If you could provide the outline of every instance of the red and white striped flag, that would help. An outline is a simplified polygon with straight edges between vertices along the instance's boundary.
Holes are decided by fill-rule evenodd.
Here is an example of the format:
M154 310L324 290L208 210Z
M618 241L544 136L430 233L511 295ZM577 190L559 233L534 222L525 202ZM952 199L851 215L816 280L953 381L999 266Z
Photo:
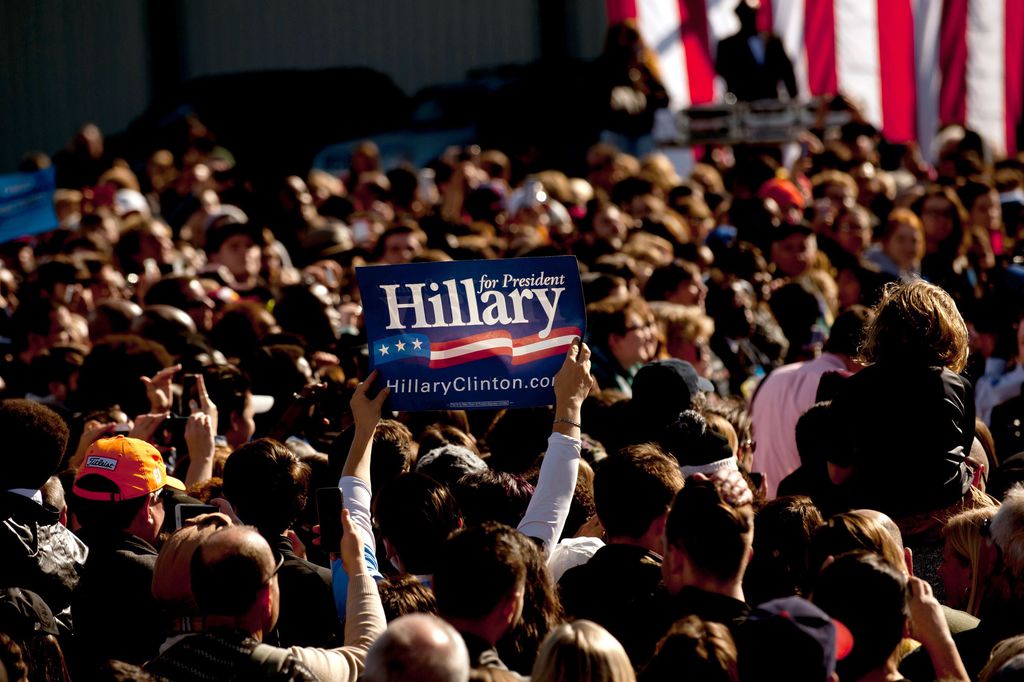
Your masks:
M920 140L925 153L941 124L959 123L979 132L997 155L1017 153L1016 129L1021 118L1024 93L1024 0L762 0L758 21L762 29L771 28L781 38L792 61L802 97L842 92L859 104L866 117L892 141ZM662 78L676 108L718 101L724 93L713 69L717 43L740 28L734 10L738 0L606 0L609 23L635 18L646 43L657 52Z

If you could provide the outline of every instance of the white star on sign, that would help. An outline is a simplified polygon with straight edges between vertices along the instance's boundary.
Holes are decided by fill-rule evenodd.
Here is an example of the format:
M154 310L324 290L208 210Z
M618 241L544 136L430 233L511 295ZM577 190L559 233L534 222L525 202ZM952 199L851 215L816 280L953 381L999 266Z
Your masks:
M418 350L419 349L420 349L422 345L422 341L418 339L414 339L413 342L413 348Z
M397 350L400 352L405 350L405 343L401 341L397 341L395 345Z
M388 346L384 345L383 344L380 348L380 352L382 356L384 355L388 355Z

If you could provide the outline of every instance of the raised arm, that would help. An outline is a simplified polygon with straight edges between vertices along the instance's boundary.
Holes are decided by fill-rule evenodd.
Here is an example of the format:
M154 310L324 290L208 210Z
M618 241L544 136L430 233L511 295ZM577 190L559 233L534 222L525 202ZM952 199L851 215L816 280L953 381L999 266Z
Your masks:
M376 428L380 421L382 406L389 392L387 388L380 390L374 399L370 399L368 393L378 375L375 370L356 389L350 402L351 409L355 423L353 440L343 468L339 484L343 492L343 505L352 515L353 521L363 534L365 543L374 551L375 547L370 510L372 496L371 473L372 444Z
M349 581L346 610L344 646L334 649L322 649L307 647L293 647L288 650L315 673L319 679L356 681L364 666L366 653L370 646L386 629L386 620L376 584L369 571L364 554L364 549L357 535L357 530L347 510L341 513L344 531L340 548L341 562Z
M215 452L215 444L218 427L218 408L211 400L206 389L204 375L198 374L196 378L199 404L193 406L193 413L186 424L185 435L190 460L186 476L185 485L189 487L212 478Z
M966 682L970 679L951 635L940 605L933 595L931 585L925 581L912 576L909 580L909 592L908 605L912 627L912 635L921 642L932 663L936 679L945 682Z
M344 464L339 484L343 497L343 507L350 516L353 526L357 531L362 542L363 554L371 576L377 579L384 577L379 573L376 561L376 546L373 532L371 509L372 493L370 476L373 438L381 416L382 406L390 390L385 387L371 400L367 394L378 375L375 370L356 389L350 402L351 409L355 423L353 440ZM341 562L335 559L331 561L332 585L336 608L341 619L346 620L350 591L348 574L342 569Z
M374 399L370 399L367 394L379 374L375 369L356 389L351 400L350 405L355 423L354 438L342 471L342 477L351 476L356 477L369 484L372 443L376 428L381 418L382 404L391 390L387 388L380 390Z
M578 339L570 348L562 367L555 377L555 420L542 465L535 493L518 528L523 534L541 540L546 554L556 544L563 530L575 490L581 449L580 430L581 408L594 383L590 373L590 349Z

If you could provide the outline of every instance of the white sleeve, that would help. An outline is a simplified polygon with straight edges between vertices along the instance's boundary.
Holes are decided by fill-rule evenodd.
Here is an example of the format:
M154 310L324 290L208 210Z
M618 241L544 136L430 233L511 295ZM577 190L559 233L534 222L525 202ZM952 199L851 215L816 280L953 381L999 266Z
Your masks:
M370 548L372 554L376 552L375 540L372 527L371 504L372 495L370 484L357 477L351 476L343 476L339 483L343 496L343 508L348 510L352 520L362 533L364 545Z
M566 522L576 486L582 444L580 440L558 433L552 433L548 441L548 447L543 460L536 489L518 529L524 535L541 540L546 556L558 540Z
M983 421L986 425L990 425L992 412L995 407L1021 394L1021 388L1024 383L1024 365L1019 365L1012 370L996 378L990 378L988 372L979 380L975 389L975 398L977 417Z

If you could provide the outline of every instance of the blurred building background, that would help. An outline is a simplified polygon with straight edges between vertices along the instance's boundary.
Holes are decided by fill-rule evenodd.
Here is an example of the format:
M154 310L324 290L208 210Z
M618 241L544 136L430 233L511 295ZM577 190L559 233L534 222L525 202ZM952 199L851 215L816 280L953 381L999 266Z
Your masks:
M461 81L469 71L506 65L593 58L599 53L606 23L605 3L598 0L255 0L0 0L0 173L13 170L24 153L33 149L51 153L63 147L83 122L94 121L108 134L124 129L160 97L172 102L181 85L199 77L244 72L365 66L387 75L408 95L428 85ZM364 104L352 94L328 100L340 119ZM293 107L324 106L322 98L305 101L290 93Z

